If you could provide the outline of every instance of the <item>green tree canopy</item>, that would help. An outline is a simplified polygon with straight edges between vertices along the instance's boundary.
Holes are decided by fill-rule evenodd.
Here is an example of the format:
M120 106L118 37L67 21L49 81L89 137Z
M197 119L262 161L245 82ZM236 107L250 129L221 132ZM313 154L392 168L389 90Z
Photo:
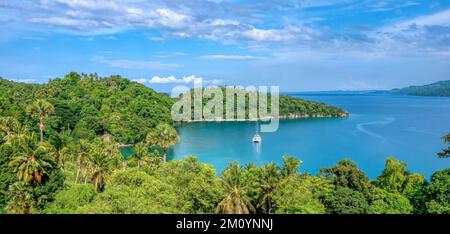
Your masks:
M48 117L50 115L54 113L54 106L50 103L48 101L41 99L39 99L27 106L26 112L29 116L30 115L39 119L40 139L41 142L45 141L44 140L44 134L43 136L44 130L44 117Z
M154 214L177 213L183 213L186 211L178 208L185 206L182 204L184 200L179 199L176 194L176 189L173 185L167 184L156 178L136 169L128 169L115 171L112 176L108 185L103 192L96 195L92 202L82 207L79 211L82 213L103 213L126 214Z
M380 176L377 177L377 182L381 188L383 188L390 192L402 192L403 190L404 184L407 180L409 173L406 167L406 163L400 161L390 156L386 161L385 167Z
M147 139L147 144L159 146L163 149L163 158L165 162L167 161L166 156L167 152L167 148L172 146L176 144L180 139L180 138L177 132L173 127L168 124L161 124L157 126L152 130L148 133L146 140Z
M446 158L450 157L450 146L444 149L440 152L439 151L437 155L442 158ZM446 135L442 138L446 143L450 144L450 133Z
M280 183L282 177L282 173L275 163L270 163L265 165L261 169L261 175L259 179L259 188L258 195L259 193L258 202L258 208L261 208L263 212L268 214L272 213L274 205L274 196Z
M441 171L434 173L431 178L431 182L426 188L426 200L425 198L426 203L427 213L446 214L450 214L450 167Z
M289 177L276 191L273 198L276 205L275 213L288 214L316 214L325 213L325 208L314 193L310 186L311 180L305 178L295 177Z
M10 186L8 191L9 197L8 204L7 202L6 209L7 213L14 214L32 214L35 202L33 195L32 188L27 183L23 182L16 182Z
M371 203L369 207L369 213L378 214L408 214L413 211L413 207L409 202L408 198L398 193L392 193L387 191L383 189L376 188L371 194Z
M288 155L284 155L286 156L283 156L283 164L282 173L284 177L289 177L289 176L297 174L297 173L302 162L301 160L297 159L294 157Z
M182 160L173 160L165 164L155 172L151 173L165 183L170 184L176 187L176 192L178 199L183 200L184 207L179 209L187 213L214 213L217 205L225 195L225 192L220 180L216 175L214 168L210 165L200 163L196 157L187 157Z
M147 145L142 142L139 143L134 146L134 153L132 158L136 163L139 171L141 168L141 166L147 167L152 161L149 154Z
M93 200L96 194L94 186L91 184L75 184L66 189L62 190L57 193L54 200L50 205L45 208L44 213L55 214L73 214L82 212L82 207L90 204Z
M222 172L222 182L224 187L226 191L226 195L218 205L216 211L217 213L232 214L247 214L254 210L254 208L251 203L247 195L245 184L241 180L241 170L237 162L229 164L230 165Z
M361 192L366 195L369 193L371 186L369 179L363 171L359 170L356 163L348 159L345 159L338 162L334 167L328 168L321 168L319 172L319 176L331 180L336 187L340 187L349 188L353 190Z
M333 214L363 214L367 213L369 209L369 205L364 194L358 191L345 187L338 187L337 190L330 195L325 198L324 202L327 212Z
M25 133L12 136L7 143L11 145L13 150L12 153L12 159L9 164L13 168L16 173L18 180L31 184L43 182L44 177L48 175L48 171L53 167L54 153L53 147L47 143L38 143L35 133L29 133L25 132Z

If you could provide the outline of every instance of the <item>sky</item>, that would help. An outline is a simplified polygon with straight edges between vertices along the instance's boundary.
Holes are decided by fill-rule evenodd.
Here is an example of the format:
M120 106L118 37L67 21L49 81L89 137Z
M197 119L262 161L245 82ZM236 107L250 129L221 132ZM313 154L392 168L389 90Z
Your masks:
M231 0L168 0L162 1L128 0L0 0L0 77L21 82L43 83L71 72L97 73L102 76L119 75L144 84L159 91L168 91L175 85L190 85L199 78L207 85L278 85L281 92L333 90L362 90L385 89L430 83L450 79L450 1L440 0L405 1L389 0L304 0L243 1Z

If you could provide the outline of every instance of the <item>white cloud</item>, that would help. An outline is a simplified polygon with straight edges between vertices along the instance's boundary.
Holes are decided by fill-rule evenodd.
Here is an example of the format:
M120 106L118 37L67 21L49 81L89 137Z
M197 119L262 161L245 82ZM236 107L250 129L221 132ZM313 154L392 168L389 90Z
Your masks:
M183 14L177 13L169 9L158 9L156 10L159 14L158 22L164 26L171 28L178 28L185 27L192 19L191 17Z
M164 84L167 83L190 83L191 81L191 79L186 79L183 77L182 79L178 79L173 76L165 77L153 76L149 81L148 79L148 83Z
M385 51L391 55L395 54L405 56L426 56L430 55L435 56L437 52L444 51L448 51L449 47L450 36L448 32L450 31L450 9L449 9L429 15L425 15L407 20L400 21L383 27L375 31L369 32L369 37L373 39L375 43L371 44L372 50Z
M143 84L147 82L147 79L142 78L140 79L133 79L132 81Z
M286 41L294 39L294 38L291 34L284 30L280 30L270 29L267 30L261 29L252 28L252 29L242 32L242 35L247 38L257 41L276 41L274 42Z
M154 55L154 57L161 58L165 58L181 56L186 56L187 54L188 53L180 52L161 52Z
M72 8L78 9L95 10L105 9L112 10L120 10L121 8L117 1L103 0L43 0L39 1L45 6L49 6L49 7L55 4L59 4L68 6Z
M27 3L8 10L15 10L19 9L23 20L41 26L45 26L44 31L54 30L58 32L83 35L103 35L137 29L155 29L160 30L161 36L150 36L150 40L158 41L173 37L180 38L197 38L218 41L226 43L247 42L292 42L298 39L304 39L308 31L297 30L293 27L262 28L254 25L257 21L251 20L253 17L247 9L240 11L240 7L248 5L241 3L186 1L180 6L180 1L107 0L41 0L39 1L24 1ZM268 10L257 4L255 11L263 11ZM236 13L230 13L230 9L237 9ZM235 14L246 14L236 18ZM275 7L279 3L269 3Z
M162 37L149 36L148 39L152 41L163 41L166 39Z
M28 4L23 7L22 11L27 13L24 19L29 22L36 24L52 26L61 31L76 34L90 35L105 34L139 28L181 29L191 24L194 19L193 17L182 12L164 7L160 3L151 1L119 0L43 0L34 2L27 2Z
M117 60L111 59L107 59L101 56L94 56L93 60L100 63L106 64L112 67L127 69L149 70L152 69L169 69L178 67L178 65L174 64L170 64L162 63L158 61L151 61L137 60L115 59Z
M257 60L264 59L264 57L255 56L247 55L227 55L217 54L215 55L210 55L202 56L201 58L213 60Z
M424 28L431 26L441 26L450 27L450 9L426 16L418 17L362 33L354 30L342 31L333 31L334 25L327 25L332 19L322 18L329 12L318 9L310 15L292 14L284 10L296 8L301 9L334 6L337 13L344 14L350 11L380 11L398 9L425 4L412 0L401 3L397 1L377 1L371 0L362 2L354 0L319 0L315 1L305 0L296 1L286 0L269 1L260 4L234 1L200 1L158 0L151 1L139 0L41 0L37 1L25 0L15 4L5 4L1 10L9 15L21 15L13 20L33 24L33 30L49 32L58 32L82 35L102 35L109 36L115 33L138 29L152 31L152 35L147 35L151 41L162 41L173 38L211 40L226 44L238 44L243 47L252 46L260 51L267 49L275 50L282 48L304 47L345 51L350 48L357 50L370 50L398 48L397 44L402 43L410 49L418 49L434 43L442 47L448 39L443 32L432 32ZM250 60L255 58L230 55L208 59ZM315 26L318 19L323 27ZM380 23L386 21L378 21L373 24ZM413 29L414 24L419 30Z
M53 25L58 26L64 26L68 27L81 29L86 28L99 27L103 25L104 26L110 26L110 24L106 22L101 22L93 20L81 19L75 19L67 17L57 17L41 18L37 17L39 18L32 18L28 21L35 23L40 23Z
M371 5L369 5L368 10L364 11L367 12L383 12L396 10L402 8L421 5L419 4L421 3L410 1L408 1L400 3L393 3L386 1L374 1L376 2Z
M418 28L417 27L421 28L427 26L450 26L450 9L436 13L422 16L411 19L396 23L387 26L382 28L381 31L384 32L392 33L397 32L404 30L413 29L414 27Z
M138 79L132 80L139 83L160 84L170 84L168 83L177 84L182 84L199 83L217 85L221 83L221 81L217 79L211 80L205 80L201 77L198 77L194 75L189 75L191 76L182 76L184 77L178 79L174 76L169 76L165 77L155 76L149 79Z
M403 22L397 25L398 27L402 27L404 28L408 27L412 25L423 26L450 26L450 9L443 11L433 14L425 16L418 17L414 19Z
M36 83L36 79L10 79L11 81L21 83Z
M231 20L227 19L229 20L219 19L215 19L211 21L210 25L215 26L226 26L231 25L238 26L240 25L239 21L235 20Z

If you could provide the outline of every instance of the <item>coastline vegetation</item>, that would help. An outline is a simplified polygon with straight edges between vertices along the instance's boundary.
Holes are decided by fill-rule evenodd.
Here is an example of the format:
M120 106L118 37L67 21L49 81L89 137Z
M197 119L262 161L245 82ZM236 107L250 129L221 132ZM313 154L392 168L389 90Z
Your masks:
M329 168L322 168L316 176L301 172L301 160L291 156L284 156L282 166L273 163L257 166L252 164L244 165L232 162L219 176L211 165L201 163L193 155L181 160L165 161L166 150L178 141L179 137L170 119L170 107L174 100L164 94L159 94L144 86L119 77L100 78L94 74L90 75L72 73L62 79L55 79L46 84L19 84L0 79L0 209L2 213L22 214L53 213L57 214L76 213L86 214L109 213L119 214L138 213L256 213L342 214L450 213L450 168L435 172L428 182L422 175L409 172L405 163L393 158L387 158L384 171L372 182L354 162L346 158ZM133 156L128 158L121 156L119 144L136 144ZM149 146L159 146L163 151L149 152ZM297 107L288 107L289 112Z
M440 152L439 151L437 155L442 158L446 158L450 157L450 146L444 149ZM450 145L450 133L442 137L442 140L448 144Z
M264 95L260 92L251 90L247 90L241 87L210 87L206 88L201 88L192 89L176 98L176 101L182 100L183 96L187 94L190 98L191 118L191 122L218 121L255 121L261 119L274 118L287 119L310 118L321 118L344 117L348 117L348 113L342 109L322 103L295 98L287 95L277 95L279 102L279 113L275 115L272 111L271 101L274 94L268 93ZM208 116L204 113L196 113L195 106L196 102L201 100L200 106L202 110L206 109L211 111L214 116ZM233 110L231 118L227 115L228 101L227 95L232 94ZM216 111L221 111L222 113L216 115ZM216 110L218 104L222 106ZM240 108L243 113L238 113ZM265 104L261 107L262 102ZM252 99L255 101L250 101Z

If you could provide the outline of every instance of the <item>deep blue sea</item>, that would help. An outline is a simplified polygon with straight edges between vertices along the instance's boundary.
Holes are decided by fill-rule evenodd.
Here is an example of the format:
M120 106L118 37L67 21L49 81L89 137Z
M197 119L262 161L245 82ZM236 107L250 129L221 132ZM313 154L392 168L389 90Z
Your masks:
M281 165L282 156L286 154L294 156L302 160L300 171L316 174L320 168L333 166L337 162L344 158L349 158L357 163L362 170L372 179L379 175L384 167L385 159L391 155L407 163L408 169L412 172L422 173L428 178L436 171L450 166L450 159L440 159L435 154L447 145L440 138L450 131L450 97L423 97L380 94L334 93L298 93L289 95L301 98L325 103L342 108L350 113L350 118L281 120L278 131L271 133L262 133L262 143L258 145L251 142L251 138L255 133L255 122L199 123L185 124L177 128L182 139L174 148L171 157L177 159L190 155L195 155L203 162L212 164L219 174L230 162L237 161L242 164L252 162L258 165L270 162L274 162Z

